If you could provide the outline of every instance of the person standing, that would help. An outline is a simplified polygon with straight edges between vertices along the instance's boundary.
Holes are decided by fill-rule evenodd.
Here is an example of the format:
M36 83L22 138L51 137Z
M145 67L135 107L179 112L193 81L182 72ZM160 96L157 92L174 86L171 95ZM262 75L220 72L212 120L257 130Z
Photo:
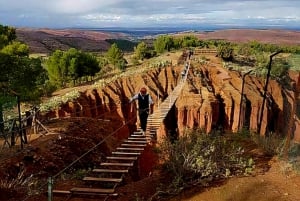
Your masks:
M136 94L131 98L129 102L131 103L135 100L138 100L138 110L140 122L141 129L142 129L144 133L146 131L147 121L148 115L153 113L153 109L154 103L151 97L147 92L147 89L144 87L143 86L140 90L140 92Z

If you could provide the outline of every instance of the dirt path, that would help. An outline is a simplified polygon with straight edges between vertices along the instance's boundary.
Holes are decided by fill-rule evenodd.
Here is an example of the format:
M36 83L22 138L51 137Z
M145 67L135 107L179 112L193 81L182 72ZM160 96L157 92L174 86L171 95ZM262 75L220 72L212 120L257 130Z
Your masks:
M300 201L300 193L299 189L300 185L300 177L288 170L289 168L281 162L276 159L273 159L269 162L271 166L270 170L262 174L250 177L232 178L225 182L217 185L211 188L195 188L187 191L176 197L169 200L170 201Z

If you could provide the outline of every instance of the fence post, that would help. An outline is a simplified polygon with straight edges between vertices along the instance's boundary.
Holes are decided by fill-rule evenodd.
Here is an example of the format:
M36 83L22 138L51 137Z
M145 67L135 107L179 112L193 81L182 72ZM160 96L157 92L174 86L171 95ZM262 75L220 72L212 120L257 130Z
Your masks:
M21 146L20 144L21 148L22 149L23 149L23 145L24 141L22 133L22 125L21 114L20 103L21 105L20 100L20 96L18 95L16 96L17 100L18 113L19 129L20 142Z
M33 117L32 121L33 133L36 134L37 134L37 124L36 120L37 116L36 117L37 113L36 108L35 106L33 109Z
M52 196L53 181L52 177L49 177L48 180L48 201L52 201L53 195Z
M159 108L160 95L159 94L159 89L157 87L157 107Z

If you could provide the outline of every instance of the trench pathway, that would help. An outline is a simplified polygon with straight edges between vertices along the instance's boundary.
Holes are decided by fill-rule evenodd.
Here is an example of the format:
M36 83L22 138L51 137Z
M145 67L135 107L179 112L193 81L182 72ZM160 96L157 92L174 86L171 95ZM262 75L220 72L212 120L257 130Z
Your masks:
M179 96L186 81L190 66L190 62L187 61L188 66L184 66L185 72L178 84L170 94L148 118L147 126L145 134L139 129L131 134L116 150L111 153L111 155L106 157L105 162L102 162L99 167L92 170L91 175L83 178L83 180L87 183L86 187L75 187L68 190L62 190L56 189L52 190L53 197L59 194L64 194L68 196L67 200L77 195L87 195L101 197L105 200L109 200L109 198L118 196L117 187L123 183L126 177L132 169L137 168L139 158L146 146L157 140L156 132L160 127L163 121ZM92 186L94 187L87 187Z

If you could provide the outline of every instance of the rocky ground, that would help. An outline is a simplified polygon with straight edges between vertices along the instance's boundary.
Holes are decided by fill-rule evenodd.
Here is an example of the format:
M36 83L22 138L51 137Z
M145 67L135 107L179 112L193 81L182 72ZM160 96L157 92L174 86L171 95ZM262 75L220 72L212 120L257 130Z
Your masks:
M250 154L254 158L256 167L252 175L247 177L234 177L221 181L216 181L209 186L194 186L187 189L178 195L171 195L167 194L167 187L170 183L171 178L161 172L158 166L148 175L138 179L131 177L127 178L125 184L117 188L119 196L110 200L122 201L149 200L188 201L295 201L300 200L300 192L298 189L300 185L300 176L295 172L283 161L268 155L253 143L249 141L245 143L246 154ZM3 180L9 173L12 178L18 178L17 171L22 167L26 170L24 174L32 174L41 178L39 183L33 184L31 193L34 193L34 188L42 187L45 183L46 176L52 175L56 173L91 147L104 136L95 131L104 130L111 131L112 124L108 123L105 125L95 120L88 118L75 118L56 122L49 122L48 126L54 134L48 134L37 138L26 145L23 151L11 149L2 150L0 163L1 173L0 185L3 185ZM27 188L27 184L19 188L7 190L0 187L0 201L19 201L23 200L36 201L47 200L46 191L46 185L42 189L40 196L28 196L22 192ZM104 145L93 151L91 155L80 161L75 167L78 168L99 161L99 156L103 156L111 150L119 142L118 137L113 137ZM59 189L68 189L81 185L80 179L72 178L57 181L55 187ZM99 200L98 197L76 196L67 199L73 201L90 201ZM53 200L58 201L66 200L67 196L55 196ZM150 159L148 155L148 159L143 161L145 166Z
M83 117L60 118L52 121L45 122L45 126L50 130L49 134L37 136L32 136L30 143L26 145L22 151L18 145L14 148L3 148L0 153L0 201L19 201L23 200L34 201L40 201L47 200L46 191L46 181L48 176L56 174L90 149L95 146L108 135L117 130L119 131L100 146L73 166L82 169L92 167L100 162L101 158L110 153L130 132L127 128L118 130L124 123L121 116L105 116L105 122L102 117L97 118ZM212 183L210 187L196 186L190 188L178 195L169 196L166 192L171 178L161 172L158 165L152 172L139 178L133 173L126 181L126 185L120 186L117 190L119 196L113 200L122 201L134 201L138 200L145 201L150 199L154 200L189 201L271 201L275 200L284 201L300 201L300 192L298 189L300 185L300 177L296 172L292 171L290 166L285 162L269 156L255 145L249 141L245 147L247 151L255 160L256 164L256 168L252 176L248 177L233 177L223 181L218 181ZM55 187L67 190L74 186L81 185L81 181L78 177L85 173L70 171L76 177L70 177L65 174L60 174L63 179L55 182ZM99 198L93 197L72 197L68 200L75 201L90 201L99 200ZM141 165L147 167L149 162L153 162L155 155L148 155L147 160L143 160ZM126 88L128 90L135 89L143 83L144 79L139 79L137 85ZM22 176L38 178L38 180L31 179L26 182L23 180L17 180ZM83 96L84 102L80 106L94 102ZM66 196L56 196L54 200L59 201L66 200ZM171 83L164 77L160 77L161 83ZM23 192L29 188L32 196ZM187 99L182 99L180 105L187 103ZM184 93L191 90L190 86L184 89ZM175 85L177 81L173 80L170 82ZM66 113L72 109L67 108L64 112ZM210 60L220 65L219 61ZM167 84L163 88L171 88ZM16 183L21 184L14 189ZM33 196L37 191L41 194ZM88 97L94 97L91 92ZM162 71L166 75L169 71ZM239 87L240 80L236 83ZM111 98L110 94L105 94ZM234 81L230 82L234 85ZM159 189L160 193L156 193ZM110 108L105 108L109 111Z
M45 126L49 129L50 133L37 136L33 135L27 137L32 140L29 144L25 144L22 151L19 145L13 148L2 148L0 158L0 200L14 200L18 201L27 196L22 191L28 188L32 189L32 193L40 188L44 191L43 184L44 186L47 178L56 174L81 156L95 146L102 140L107 137L107 133L113 133L121 125L115 120L105 121L89 118L73 118L69 119L60 119L47 122ZM87 155L59 176L72 172L75 169L86 169L94 166L101 161L101 157L104 157L112 151L120 142L119 138L122 138L122 132L117 132L114 136L107 138L105 142L98 146ZM26 182L20 177L35 177L35 179L30 179ZM15 184L20 184L18 188L14 188ZM32 185L30 188L26 185Z

